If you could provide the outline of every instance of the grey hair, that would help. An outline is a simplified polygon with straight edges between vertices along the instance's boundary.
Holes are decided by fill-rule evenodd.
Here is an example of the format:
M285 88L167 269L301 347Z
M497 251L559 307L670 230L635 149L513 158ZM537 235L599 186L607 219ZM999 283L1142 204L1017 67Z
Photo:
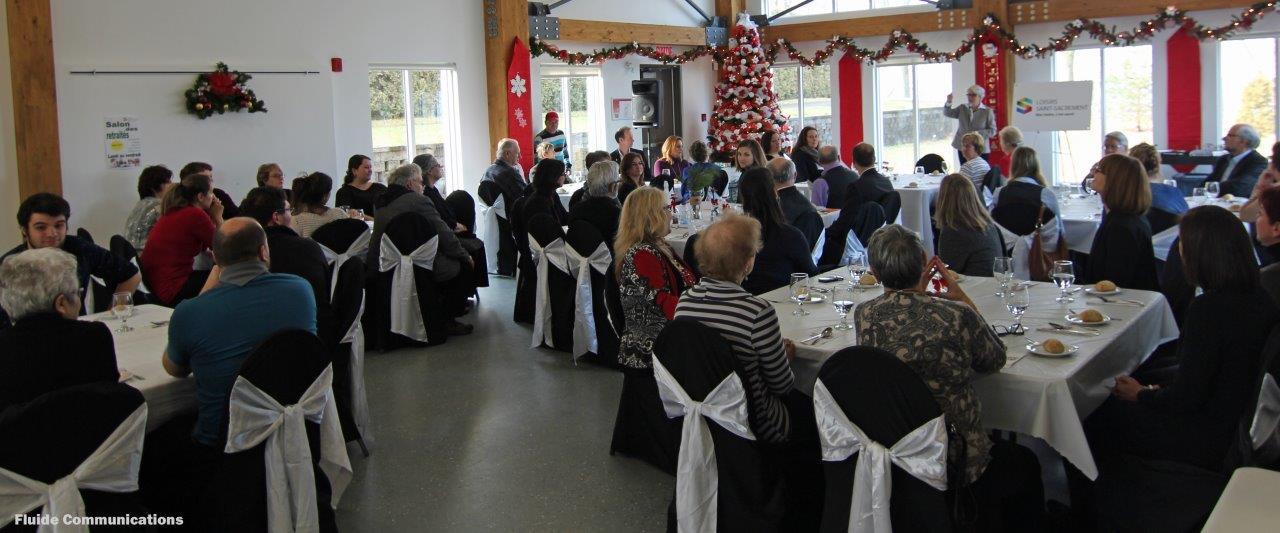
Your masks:
M818 163L824 165L834 163L839 160L839 154L837 147L828 145L820 148L818 152L819 154Z
M618 164L612 160L598 161L589 168L586 178L586 195L590 197L612 197L611 190L611 186L620 181L619 170Z
M388 185L398 185L404 187L408 187L408 182L415 178L422 178L422 169L416 164L409 163L398 167L391 172L387 179Z
M776 184L784 184L794 180L797 172L794 162L787 158L783 157L778 157L768 163L770 169Z
M1260 144L1260 134L1254 126L1247 124L1237 124L1238 128L1237 135L1242 138L1250 149L1256 149Z
M980 99L984 98L986 92L984 87L975 84L969 87L969 90L974 92Z
M874 231L868 245L868 255L870 267L887 289L900 290L915 287L921 279L925 263L925 252L920 237L910 230L898 224L891 224Z
M1107 133L1104 137L1104 144L1107 139L1114 139L1119 144L1127 149L1130 145L1126 135L1119 131L1114 131Z
M78 302L79 284L77 276L77 260L73 255L55 247L26 250L8 258L0 266L0 304L14 321L35 313L55 311L54 303L59 294Z
M506 152L519 149L519 144L516 140L509 138L502 138L497 144L495 152L495 159L501 159Z

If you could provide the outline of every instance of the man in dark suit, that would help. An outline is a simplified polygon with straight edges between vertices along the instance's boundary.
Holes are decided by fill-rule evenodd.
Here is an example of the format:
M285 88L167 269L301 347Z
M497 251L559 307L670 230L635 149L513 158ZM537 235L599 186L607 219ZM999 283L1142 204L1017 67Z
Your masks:
M623 156L628 153L635 153L640 156L644 164L644 182L647 183L652 180L652 168L648 160L643 151L633 148L634 140L632 130L630 126L623 126L616 131L614 136L619 148L608 155L613 161L621 165Z
M1223 138L1228 154L1219 158L1206 182L1215 181L1220 182L1220 195L1232 194L1237 197L1246 198L1250 196L1259 177L1266 169L1268 165L1267 158L1256 151L1260 141L1259 133L1253 126L1246 124L1235 124Z
M520 145L513 139L505 138L498 142L495 162L485 171L482 181L491 181L496 183L502 192L506 208L509 214L516 200L522 197L526 189L529 185L516 165L520 159Z
M461 224L456 214L437 188L437 184L443 179L444 166L432 154L420 154L414 158L413 163L421 168L425 182L424 195L430 199L444 224L453 229L463 247L471 256L476 265L483 264L486 256L484 243L474 235L473 229ZM474 269L478 283L483 275L487 285L487 277L484 271L480 269Z
M846 193L848 186L858 179L858 175L840 161L837 147L831 146L823 146L819 151L818 163L824 170L820 178L816 180L811 187L811 198L815 205L821 205L830 208L841 208L846 200Z
M813 203L795 187L797 172L795 165L790 159L779 157L768 163L768 167L772 173L779 202L785 221L790 225L800 230L808 241L809 249L812 250L824 228L822 220Z
M893 191L894 187L890 180L882 175L874 168L876 155L874 147L866 143L860 143L852 150L854 169L859 178L846 188L846 206L857 205L868 201L883 203L883 197Z

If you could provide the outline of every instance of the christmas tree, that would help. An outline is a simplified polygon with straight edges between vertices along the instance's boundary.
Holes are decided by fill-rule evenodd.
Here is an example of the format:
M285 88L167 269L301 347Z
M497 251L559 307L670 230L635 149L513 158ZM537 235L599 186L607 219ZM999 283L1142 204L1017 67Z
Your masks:
M714 110L710 122L709 145L714 151L722 153L732 152L740 141L748 139L758 140L767 131L782 132L784 144L787 140L786 134L790 129L786 116L782 114L772 88L773 75L761 41L759 28L743 13L733 29L728 44L730 49L721 56L724 61L715 90Z

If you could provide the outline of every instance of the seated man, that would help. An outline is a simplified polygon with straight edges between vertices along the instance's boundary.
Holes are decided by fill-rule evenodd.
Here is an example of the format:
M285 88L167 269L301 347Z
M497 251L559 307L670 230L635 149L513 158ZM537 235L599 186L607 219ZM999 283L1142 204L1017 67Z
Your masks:
M786 223L800 230L805 235L810 251L815 246L823 228L822 220L815 207L808 197L797 189L795 185L797 173L795 164L788 158L776 158L768 163L774 179L774 184L781 209Z
M453 228L462 246L470 255L473 261L479 265L486 255L484 244L475 234L475 228L470 228L460 223L455 213L436 186L443 179L444 167L439 160L429 154L420 154L414 158L414 164L420 167L425 181L424 195L428 197L446 225Z
M425 186L421 168L411 163L394 169L387 178L388 190L378 200L366 266L374 272L378 272L381 249L380 244L387 225L398 215L406 213L416 213L424 217L436 229L439 239L433 270L435 279L440 286L448 316L461 317L465 312L465 301L474 290L471 271L476 266L469 253L463 247L454 231L443 221L431 200L424 195ZM472 331L472 326L454 319L449 327L449 335L465 335Z
M113 293L134 293L141 281L138 268L101 247L72 235L67 235L70 210L68 202L60 196L49 193L37 193L24 200L19 208L17 218L24 243L6 253L0 260L27 250L50 247L59 248L75 256L77 263L77 273L78 289L82 292L91 288L90 275L103 279L107 286L113 288ZM0 317L0 322L8 322L4 317Z
M16 322L13 327L0 331L0 412L11 405L29 401L45 393L72 386L98 382L115 383L119 378L112 334L104 323L76 320L80 307L76 257L56 248L49 247L21 252L7 258L0 267L0 304Z
M1259 177L1268 167L1267 158L1256 151L1260 141L1260 135L1253 126L1246 124L1235 124L1223 138L1224 144L1228 153L1219 158L1206 182L1220 181L1219 195L1231 194L1237 197L1246 198L1250 196Z
M820 148L818 162L823 170L821 176L811 184L811 200L815 205L824 206L828 208L842 208L846 200L846 191L849 185L858 178L857 174L846 166L839 158L838 149L828 145Z
M852 149L853 163L853 168L858 175L857 179L846 188L846 207L858 206L867 201L882 203L885 196L894 191L894 187L891 181L876 170L876 154L875 149L872 145L865 143L860 143ZM894 223L891 219L888 223ZM853 202L852 206L848 202Z

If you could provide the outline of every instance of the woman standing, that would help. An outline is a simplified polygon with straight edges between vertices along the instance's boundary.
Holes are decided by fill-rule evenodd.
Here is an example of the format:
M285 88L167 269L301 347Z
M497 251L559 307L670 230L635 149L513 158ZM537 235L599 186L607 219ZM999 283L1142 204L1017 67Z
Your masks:
M1104 214L1091 246L1087 269L1081 281L1088 284L1108 279L1123 288L1159 291L1156 271L1151 229L1145 215L1151 204L1151 193L1142 164L1130 156L1118 153L1105 156L1093 169L1093 187L1101 196L1104 206Z
M994 258L1002 256L1000 231L980 201L971 183L964 175L950 174L942 180L937 197L934 221L939 230L938 241L938 257L954 271L963 275L993 277Z
M660 189L665 188L673 191L675 183L683 181L684 173L691 164L684 157L682 138L675 136L670 136L664 141L661 151L661 157L654 163L654 178L650 185Z
M666 324L672 319L681 294L697 283L697 276L674 252L663 238L669 233L669 216L665 209L667 201L660 190L642 187L631 194L624 205L614 246L616 273L626 326L620 340L619 362L623 368L624 380L611 450L638 456L669 472L674 470L680 437L666 417L658 394L651 364L653 342Z
M619 204L624 203L628 195L638 188L646 185L644 181L645 171L645 163L642 155L637 153L627 153L622 159L620 166L621 178L621 184L618 189L618 200Z
M819 157L818 150L820 142L817 129L813 127L806 127L801 130L798 143L791 150L791 159L795 164L797 172L796 183L811 182L821 176L822 170L817 162Z
M338 190L335 204L363 212L364 215L373 216L376 210L376 200L388 189L385 185L372 181L372 164L369 157L357 154L349 158L347 171L344 177L344 185Z
M291 226L301 237L309 238L316 229L332 221L348 218L350 213L327 206L332 188L332 178L322 172L315 172L301 180L301 184L295 185L295 203Z
M223 221L223 208L221 203L212 193L212 179L205 174L190 174L168 190L161 202L161 214L150 234L147 247L140 258L146 277L145 282L155 296L165 305L173 307L183 300L199 294L208 278L209 270L195 270L193 265L197 256L211 249L214 232Z

